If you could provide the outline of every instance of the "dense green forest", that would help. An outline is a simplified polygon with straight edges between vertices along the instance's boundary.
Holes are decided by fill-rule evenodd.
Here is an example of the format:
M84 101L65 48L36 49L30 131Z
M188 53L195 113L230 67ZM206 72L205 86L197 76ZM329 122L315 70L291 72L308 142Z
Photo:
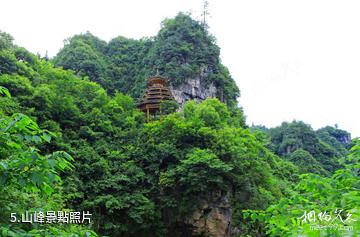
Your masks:
M192 19L187 15L181 13L173 19L165 19L157 36L138 40L128 39L122 36L113 39L108 43L94 36L90 33L76 35L66 41L65 45L54 59L54 65L73 70L79 77L88 76L90 80L98 83L112 95L117 91L128 94L136 98L140 97L146 85L146 79L154 74L159 70L160 74L170 79L170 83L176 86L181 83L187 78L192 78L204 73L204 79L209 83L213 83L218 89L218 98L229 104L236 104L236 99L239 95L239 90L226 67L221 64L219 57L220 49L215 42L215 38L208 33L205 26Z
M341 164L338 162L340 158L345 157L348 153L349 148L353 145L350 138L351 137L350 133L334 127L328 126L315 131L308 125L301 121L294 121L290 123L284 122L278 127L269 129L263 126L253 126L252 131L261 132L265 134L264 139L267 143L267 148L277 155L296 164L302 173L309 172L327 176L331 175L337 169L341 168Z
M221 64L219 57L220 49L204 25L181 13L173 19L164 20L161 30L155 37L136 40L118 37L107 43L89 33L77 35L67 40L62 50L53 59L41 58L14 44L9 34L0 31L0 236L127 236L131 237L172 236L345 236L358 236L360 229L360 183L359 174L360 140L350 140L350 134L335 127L325 127L316 131L302 121L284 122L280 127L246 126L244 111L237 104L239 90L226 67ZM185 78L195 77L205 71L207 81L219 88L218 98L209 98L200 103L189 101L181 109L158 120L146 123L145 115L137 109L136 103L145 88L147 78L157 71L168 78L173 86L181 84ZM92 223L78 224L54 223L24 223L12 222L12 213L60 211L90 211ZM353 227L348 231L338 229L312 230L310 221L300 219L306 212L325 213L333 217L340 211L340 218L332 224Z

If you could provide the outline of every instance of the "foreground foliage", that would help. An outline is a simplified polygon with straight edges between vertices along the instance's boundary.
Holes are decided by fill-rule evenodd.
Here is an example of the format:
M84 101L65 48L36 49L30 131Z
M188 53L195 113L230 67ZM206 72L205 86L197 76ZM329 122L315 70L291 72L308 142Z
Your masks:
M31 213L41 211L43 212L63 209L63 203L61 199L61 179L58 173L74 167L71 163L73 160L67 153L61 152L54 152L49 155L42 155L40 150L37 147L44 142L50 142L52 134L45 130L41 130L35 122L28 117L22 114L15 114L10 117L0 115L0 230L1 236L60 236L72 234L72 236L97 236L92 231L88 231L78 226L55 226L42 226L36 223L10 223L11 212L19 216L27 211Z
M259 233L264 232L270 236L296 236L300 235L311 236L358 236L360 232L360 180L359 176L360 167L359 163L360 157L360 140L356 140L356 144L351 148L351 152L343 162L345 168L337 170L330 178L317 175L312 173L302 175L300 181L294 189L295 192L290 196L282 199L276 204L269 207L264 211L244 211L244 218L251 222L251 227ZM334 226L338 228L330 228L319 230L315 230L311 228L313 225ZM313 222L309 214L312 210L313 212L321 215L315 215Z

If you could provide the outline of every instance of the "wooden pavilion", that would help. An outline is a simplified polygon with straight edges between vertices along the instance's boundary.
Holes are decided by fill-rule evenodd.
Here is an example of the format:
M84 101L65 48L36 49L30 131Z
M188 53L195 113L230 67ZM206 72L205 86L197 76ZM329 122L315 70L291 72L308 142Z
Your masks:
M151 121L150 120L150 115L154 115L152 116L156 118L159 115L162 119L161 104L164 101L175 101L170 89L167 87L165 78L160 76L157 73L157 75L149 78L148 81L148 85L146 90L143 96L140 100L138 104L138 108L143 112L146 113L147 122Z

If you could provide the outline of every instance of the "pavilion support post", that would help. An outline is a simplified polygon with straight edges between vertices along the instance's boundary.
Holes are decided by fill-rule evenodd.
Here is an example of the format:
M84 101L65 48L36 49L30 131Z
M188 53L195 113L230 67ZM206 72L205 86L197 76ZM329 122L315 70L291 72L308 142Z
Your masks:
M149 122L150 118L149 108L147 108L147 122Z

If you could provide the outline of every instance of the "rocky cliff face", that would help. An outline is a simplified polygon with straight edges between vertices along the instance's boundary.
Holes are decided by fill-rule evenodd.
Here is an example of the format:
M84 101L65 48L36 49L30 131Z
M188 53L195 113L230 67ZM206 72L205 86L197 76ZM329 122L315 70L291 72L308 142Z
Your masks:
M197 78L189 78L185 80L185 82L178 86L174 87L175 86L170 86L170 88L174 97L179 104L182 105L187 101L190 100L202 101L209 97L212 98L216 97L217 92L217 88L211 83L210 85L206 85L204 81L199 77Z
M190 100L194 100L199 102L204 100L207 98L213 98L217 96L218 92L218 88L216 88L214 84L206 81L206 77L207 77L209 73L209 69L206 67L201 68L201 73L197 76L193 78L188 78L184 80L184 82L179 85L174 86L170 85L171 92L178 103L182 106L185 102Z
M350 144L351 142L351 135L349 134L343 134L345 135L335 137L337 141L338 141L343 144Z
M227 192L216 191L209 194L207 199L205 199L191 217L186 220L186 224L192 229L192 236L197 236L220 237L226 237L230 236L231 222L231 216L230 194L231 193Z

